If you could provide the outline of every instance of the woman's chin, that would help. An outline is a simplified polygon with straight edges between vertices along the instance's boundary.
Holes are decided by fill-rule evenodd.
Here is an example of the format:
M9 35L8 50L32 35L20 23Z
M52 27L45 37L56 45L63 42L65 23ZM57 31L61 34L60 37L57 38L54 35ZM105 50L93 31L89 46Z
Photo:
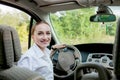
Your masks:
M41 46L46 47L50 44L44 44Z

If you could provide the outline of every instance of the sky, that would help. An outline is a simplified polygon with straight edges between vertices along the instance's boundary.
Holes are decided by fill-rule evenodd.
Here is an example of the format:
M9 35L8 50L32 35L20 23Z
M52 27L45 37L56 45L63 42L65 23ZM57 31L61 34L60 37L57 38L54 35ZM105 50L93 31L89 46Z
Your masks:
M3 12L8 11L12 11L12 8L10 8L6 6L4 6L0 4L0 8L2 11Z
M1 9L3 13L9 12L13 12L15 9L15 8L10 7L2 5L1 3L0 6L0 11ZM20 11L18 10L16 8L16 12L17 11Z
M116 14L120 16L120 7L110 7L114 14Z

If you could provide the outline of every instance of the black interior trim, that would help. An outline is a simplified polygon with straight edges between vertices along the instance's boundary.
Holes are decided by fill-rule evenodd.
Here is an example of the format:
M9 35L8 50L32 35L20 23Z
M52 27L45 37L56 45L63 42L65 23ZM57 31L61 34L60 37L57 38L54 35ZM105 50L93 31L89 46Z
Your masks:
M33 23L33 18L31 18L30 21L29 32L29 34L28 37L29 35L28 40L28 50L30 48L31 44L31 30Z
M104 53L102 52L107 53L111 53L112 55L113 48L113 44L111 43L92 43L88 44L82 44L74 45L81 51L82 51L94 53Z
M114 59L113 57L114 61L114 71L115 75L118 80L120 79L120 19L119 17L117 24L116 35L115 40L114 51L113 49Z

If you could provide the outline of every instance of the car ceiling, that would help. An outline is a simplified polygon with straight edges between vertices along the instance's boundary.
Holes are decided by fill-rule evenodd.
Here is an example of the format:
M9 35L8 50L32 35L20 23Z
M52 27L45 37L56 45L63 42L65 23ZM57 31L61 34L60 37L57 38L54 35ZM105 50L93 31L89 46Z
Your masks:
M60 11L64 10L68 10L82 8L95 6L99 6L99 5L104 3L105 5L112 6L120 6L120 0L113 0L115 1L109 0L0 0L0 4L3 4L17 8L18 8L26 12L32 16L35 18L33 19L39 20L39 19L43 20L47 20L48 23L50 23L49 18L49 13L52 12Z
M25 9L36 11L35 10L37 11L40 10L38 11L50 12L54 12L64 10L75 9L84 7L97 6L100 4L105 3L103 4L115 6L116 5L120 5L120 0L113 0L115 1L109 0L0 0L0 3L4 3L11 4L17 6L23 7Z

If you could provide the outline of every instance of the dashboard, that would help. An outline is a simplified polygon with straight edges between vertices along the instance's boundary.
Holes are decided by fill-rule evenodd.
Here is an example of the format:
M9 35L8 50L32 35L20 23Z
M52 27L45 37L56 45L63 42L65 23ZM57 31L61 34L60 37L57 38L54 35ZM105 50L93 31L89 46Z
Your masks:
M74 46L77 47L79 50L81 54L82 58L82 62L85 63L83 62L96 63L101 64L107 68L109 68L113 69L113 53L112 55L113 49L113 44L109 43L93 43L89 44L79 44Z
M87 61L85 62L93 63L97 63L102 65L107 68L112 68L113 70L113 62L112 58L113 60L113 55L112 54L104 53L90 53L87 58Z

